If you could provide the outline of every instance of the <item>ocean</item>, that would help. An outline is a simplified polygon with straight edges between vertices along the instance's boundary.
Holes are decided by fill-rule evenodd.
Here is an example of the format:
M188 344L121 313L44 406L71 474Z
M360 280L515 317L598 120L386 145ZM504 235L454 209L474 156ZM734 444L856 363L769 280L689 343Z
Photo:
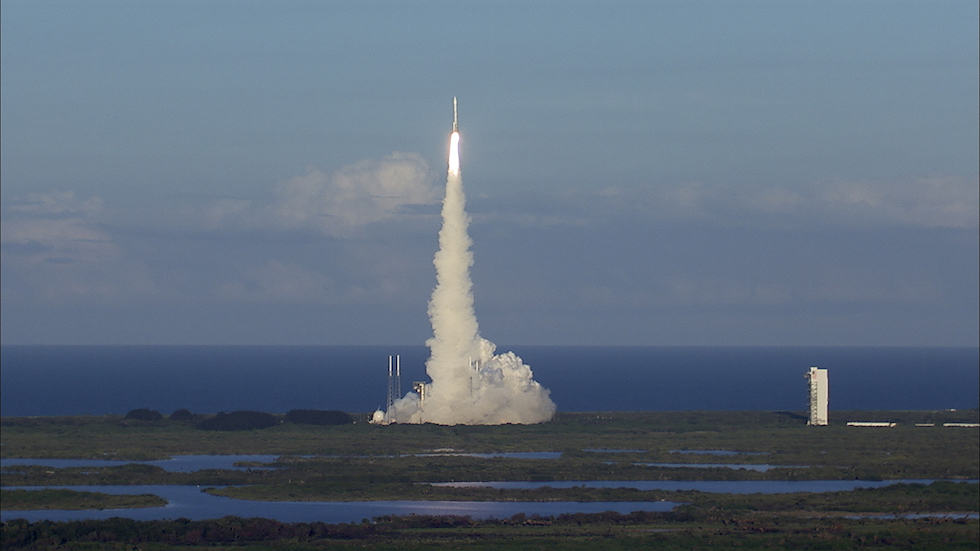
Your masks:
M859 347L589 347L533 346L498 347L498 352L512 350L533 368L536 380L549 389L560 411L735 410L803 411L807 405L807 384L804 373L811 365L829 369L830 410L920 410L977 408L980 388L980 348ZM408 391L413 380L427 380L423 366L429 350L420 346L5 346L0 347L0 416L39 416L93 414L123 414L135 408L151 408L167 414L184 407L200 414L244 409L277 412L299 409L333 409L367 413L385 404L388 354L401 354L403 393Z

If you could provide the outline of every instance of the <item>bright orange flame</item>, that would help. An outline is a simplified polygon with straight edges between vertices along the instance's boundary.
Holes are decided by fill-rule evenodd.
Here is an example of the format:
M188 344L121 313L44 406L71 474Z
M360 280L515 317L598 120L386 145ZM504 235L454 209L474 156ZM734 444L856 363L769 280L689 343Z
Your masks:
M458 148L460 137L459 132L453 132L451 135L451 139L449 155L449 172L451 175L458 176L460 171L459 154Z

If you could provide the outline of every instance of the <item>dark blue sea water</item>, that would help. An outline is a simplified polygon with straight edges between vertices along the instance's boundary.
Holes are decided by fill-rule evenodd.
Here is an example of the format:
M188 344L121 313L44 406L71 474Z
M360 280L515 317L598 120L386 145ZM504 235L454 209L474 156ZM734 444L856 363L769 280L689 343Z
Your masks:
M560 411L622 410L803 410L807 403L805 372L810 365L829 369L830 409L961 409L978 407L980 349L974 348L838 347L605 347L501 346L499 351L513 350L531 366L538 381L548 388ZM208 412L248 409L277 412L303 408L368 412L384 404L388 353L402 354L403 390L409 390L411 380L427 380L423 369L428 350L422 346L382 347L340 347L58 346L3 346L0 350L0 415L17 416L123 413L144 406L167 414L179 408Z

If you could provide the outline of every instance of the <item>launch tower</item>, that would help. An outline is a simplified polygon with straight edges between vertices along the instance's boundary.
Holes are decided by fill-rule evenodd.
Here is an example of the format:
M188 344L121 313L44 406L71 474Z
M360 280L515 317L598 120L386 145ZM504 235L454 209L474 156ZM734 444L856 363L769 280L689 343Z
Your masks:
M813 426L824 426L828 424L828 373L827 369L821 369L817 367L811 367L805 375L809 382L809 414L807 424Z

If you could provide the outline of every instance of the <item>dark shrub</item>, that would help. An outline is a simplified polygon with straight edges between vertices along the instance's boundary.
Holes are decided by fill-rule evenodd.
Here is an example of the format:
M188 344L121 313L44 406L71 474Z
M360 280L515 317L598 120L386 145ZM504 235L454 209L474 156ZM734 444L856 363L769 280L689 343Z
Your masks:
M178 409L170 415L169 419L175 421L192 421L198 417L187 409Z
M285 420L291 423L321 425L335 425L350 424L354 421L351 415L341 411L331 410L291 410L285 415Z
M237 411L229 413L221 412L212 417L197 424L197 428L208 430L247 430L267 428L275 425L279 423L279 418L274 415L268 413L253 411Z
M128 412L125 417L126 420L157 421L163 418L161 413L157 411L144 408L135 409Z

